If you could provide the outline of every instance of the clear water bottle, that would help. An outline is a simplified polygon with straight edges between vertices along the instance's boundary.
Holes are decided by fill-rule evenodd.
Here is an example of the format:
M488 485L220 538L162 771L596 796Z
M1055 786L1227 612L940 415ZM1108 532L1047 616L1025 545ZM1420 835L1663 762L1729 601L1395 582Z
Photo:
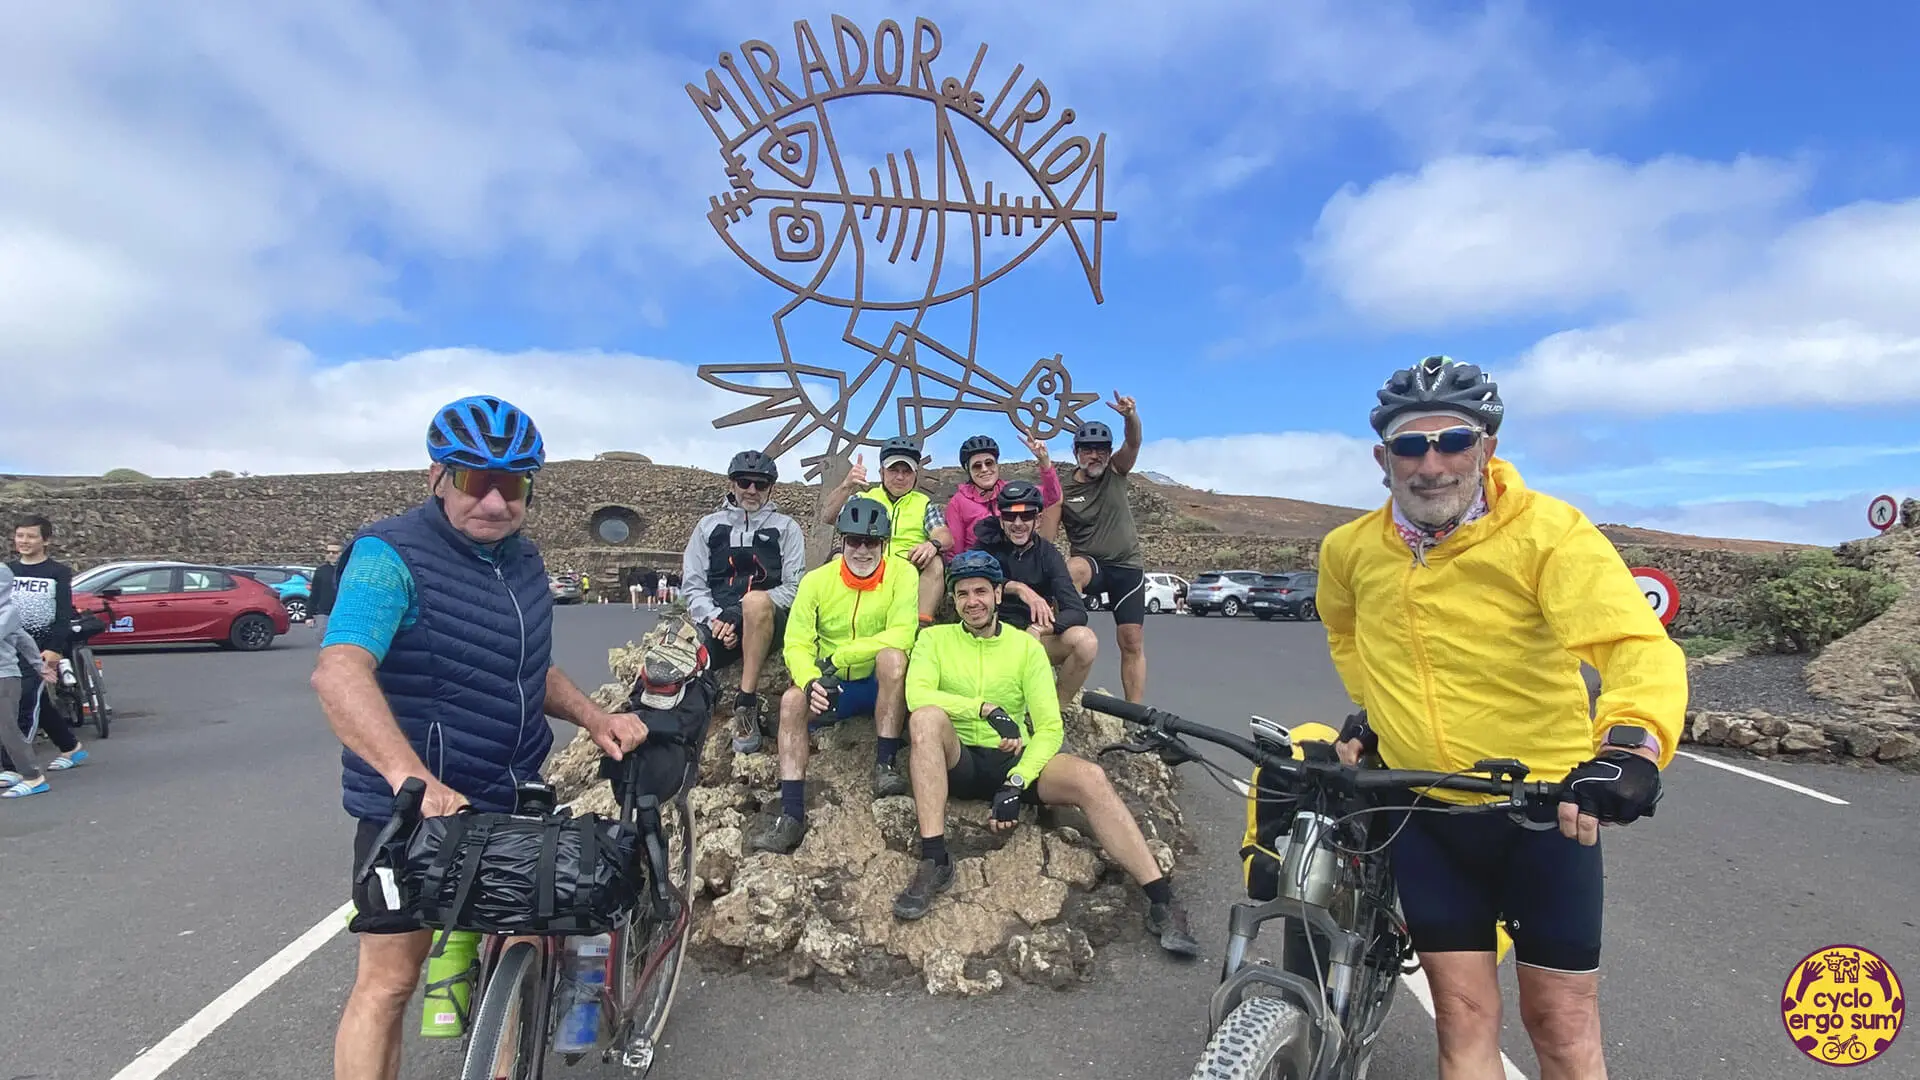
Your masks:
M576 1053L591 1050L598 1041L600 1024L600 991L606 982L611 943L610 934L570 938L568 944L568 971L573 989L572 999L555 1038L554 1049L562 1053Z
M64 685L70 687L77 685L77 678L74 673L73 666L70 660L64 657L59 660L58 675L60 682Z

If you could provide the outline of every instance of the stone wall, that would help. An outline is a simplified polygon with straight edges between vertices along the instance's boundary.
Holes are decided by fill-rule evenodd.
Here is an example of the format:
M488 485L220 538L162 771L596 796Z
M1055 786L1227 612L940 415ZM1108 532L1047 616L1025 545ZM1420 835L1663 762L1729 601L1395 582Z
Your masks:
M78 486L10 484L0 496L0 515L45 514L56 523L56 556L81 567L114 559L174 558L225 563L312 563L327 541L344 540L366 523L405 509L425 497L425 469L357 473L176 480ZM702 470L627 460L553 461L541 475L527 526L553 568L588 572L600 597L622 601L629 576L640 569L678 569L680 553L699 518L718 506L724 493L724 478ZM1222 533L1182 513L1154 484L1143 480L1128 486L1149 567L1191 577L1204 570L1243 568L1276 571L1312 568L1317 563L1318 541ZM1766 557L1711 550L1623 547L1629 564L1658 566L1676 578L1682 597L1675 633L1708 633L1731 626L1740 593L1766 566ZM779 506L805 522L815 514L819 486L785 482L775 489ZM603 543L593 532L594 514L612 507L632 524L630 535L620 544ZM963 478L957 468L927 469L923 485L943 504ZM1013 461L1002 466L1006 477L1036 479L1032 461Z

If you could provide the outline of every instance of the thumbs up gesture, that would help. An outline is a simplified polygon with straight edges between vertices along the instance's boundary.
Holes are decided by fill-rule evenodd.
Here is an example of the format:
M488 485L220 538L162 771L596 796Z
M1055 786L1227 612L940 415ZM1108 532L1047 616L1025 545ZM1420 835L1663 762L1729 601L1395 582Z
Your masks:
M864 454L856 455L847 477L846 484L850 489L864 487L868 482L868 475L863 462Z

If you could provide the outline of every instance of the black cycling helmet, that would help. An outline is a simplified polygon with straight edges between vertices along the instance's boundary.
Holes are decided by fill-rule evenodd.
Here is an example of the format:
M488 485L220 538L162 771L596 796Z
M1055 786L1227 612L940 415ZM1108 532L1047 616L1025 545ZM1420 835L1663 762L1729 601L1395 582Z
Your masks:
M976 435L970 437L963 442L960 449L960 464L963 469L970 468L971 458L980 453L990 453L998 460L1000 453L999 444L988 435Z
M1042 509L1043 503L1038 489L1033 483L1022 480L1010 480L1003 485L996 501L998 512L1003 513L1019 509L1028 509L1037 513Z
M857 496L848 500L841 510L836 521L836 531L842 535L877 537L884 539L890 537L890 521L885 507L877 501L869 498Z
M1107 424L1097 421L1089 421L1079 426L1075 432L1073 445L1076 450L1083 446L1105 446L1110 448L1113 444L1113 432Z
M911 461L917 472L921 463L922 452L920 440L905 436L896 436L886 440L880 445L878 461L883 470L891 459L905 458Z
M731 459L727 474L730 480L744 476L762 478L777 483L778 473L776 462L764 452L757 450L746 450L738 453Z
M957 555L947 567L946 580L949 591L958 581L969 578L985 578L996 586L1004 584L1005 578L1000 562L992 555L984 550L973 549Z
M1495 383L1476 365L1456 362L1446 356L1428 356L1415 366L1395 372L1377 393L1379 405L1371 411L1370 421L1377 435L1383 436L1396 418L1410 411L1451 411L1483 425L1488 435L1496 435L1505 411Z

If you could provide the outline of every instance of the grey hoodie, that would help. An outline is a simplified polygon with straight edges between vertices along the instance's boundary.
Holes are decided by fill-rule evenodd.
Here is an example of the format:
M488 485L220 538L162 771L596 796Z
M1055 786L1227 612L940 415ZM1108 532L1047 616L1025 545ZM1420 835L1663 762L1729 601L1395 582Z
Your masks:
M38 679L44 669L44 662L39 649L32 637L21 625L21 613L13 601L14 574L5 566L0 564L0 678L19 677L29 672Z
M798 523L790 516L780 512L772 499L750 516L728 494L720 509L703 517L693 532L683 555L682 586L689 616L702 622L719 614L720 608L713 598L707 578L711 535L717 528L730 528L734 545L750 545L755 532L770 527L780 532L781 583L770 591L770 598L778 609L791 609L805 568L805 535Z

